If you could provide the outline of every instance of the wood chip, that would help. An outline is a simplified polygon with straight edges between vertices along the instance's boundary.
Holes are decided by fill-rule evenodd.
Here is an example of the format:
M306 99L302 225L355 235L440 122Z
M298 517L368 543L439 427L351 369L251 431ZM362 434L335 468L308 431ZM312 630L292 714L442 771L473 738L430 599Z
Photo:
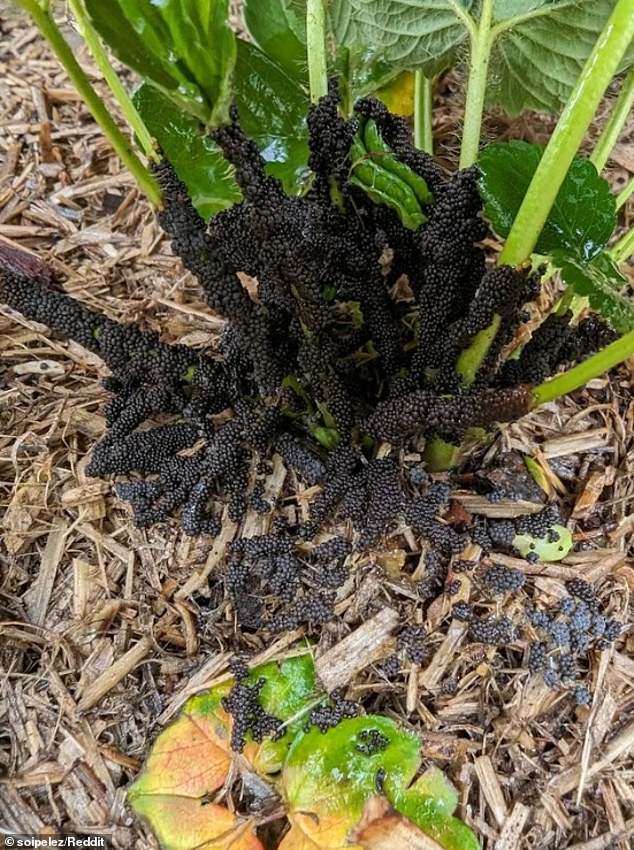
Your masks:
M385 608L337 644L333 648L317 659L315 665L317 676L328 693L348 683L356 674L385 655L385 646L391 641L392 633L398 622L398 613L393 609Z
M508 500L503 500L492 502L483 496L467 494L456 493L451 496L452 500L457 500L470 513L498 519L508 518L509 519L535 514L543 510L543 504L520 500L516 501Z
M491 760L489 756L485 755L476 759L474 763L476 775L478 779L483 795L492 813L497 824L500 828L505 824L507 817L507 808L503 793L496 773Z
M605 749L603 757L591 764L588 768L585 775L587 780L596 775L609 766L621 755L631 750L634 746L634 721L630 721L609 743ZM581 766L575 765L562 772L548 783L548 788L551 792L563 795L568 793L578 786L582 771Z
M105 695L128 675L152 650L154 643L153 638L145 637L140 640L87 687L77 706L77 712L84 712L101 701Z
M615 467L609 467L603 470L591 473L577 499L573 510L572 517L576 519L587 517L593 510L605 487L613 483L615 475Z
M530 814L530 808L519 802L516 802L510 814L504 821L500 835L494 846L496 850L517 850L525 825Z
M419 687L431 690L437 687L465 636L468 628L466 624L453 619L442 643L428 666L421 674L419 678Z
M215 537L213 545L203 568L197 572L193 573L182 587L178 589L174 595L175 600L183 600L194 593L206 583L210 574L223 562L229 545L233 539L237 530L237 525L224 515L220 534Z
M555 438L545 441L542 445L542 450L546 458L552 458L593 451L608 447L613 439L607 428L598 428L590 430Z
M38 575L32 586L23 597L30 622L36 625L43 625L45 620L57 571L64 549L66 537L68 530L68 523L62 519L58 519L48 536L46 545L41 558Z

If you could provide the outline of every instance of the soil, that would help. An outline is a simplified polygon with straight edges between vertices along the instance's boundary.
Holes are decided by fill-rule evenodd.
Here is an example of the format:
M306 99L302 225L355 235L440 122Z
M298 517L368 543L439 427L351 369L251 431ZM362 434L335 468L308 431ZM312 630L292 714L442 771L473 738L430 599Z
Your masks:
M632 362L584 391L502 428L490 446L472 457L447 521L458 524L468 515L512 517L539 504L543 496L521 473L520 453L532 454L542 468L550 500L561 504L577 546L561 564L535 564L504 554L493 561L523 570L527 580L518 593L491 595L481 578L491 561L475 545L455 560L447 580L422 607L417 587L429 575L425 544L402 526L376 549L349 557L349 578L337 594L337 619L314 636L317 665L327 683L367 709L391 715L421 733L426 757L443 767L461 790L460 814L482 837L485 848L627 849L634 834L634 611L629 599L634 586L634 366ZM139 532L109 483L85 476L91 448L103 432L104 365L78 345L49 339L44 329L0 308L0 830L45 833L62 828L112 836L116 848L153 847L156 842L125 805L125 791L158 733L191 695L225 677L235 651L257 660L286 657L302 630L276 636L238 631L221 579L226 548L235 537L268 531L274 515L249 513L240 528L227 521L219 538L187 538L173 523ZM76 297L118 319L141 320L170 339L213 350L223 324L202 302L195 283L173 256L151 209L120 164L36 31L0 3L0 239L44 258ZM552 607L566 595L565 582L579 576L592 584L609 616L625 623L617 643L588 653L581 670L593 700L579 707L567 690L552 690L527 670L528 646L538 635L523 614L531 606ZM434 124L440 161L454 165L460 122L459 80L449 75L440 85ZM523 626L508 647L471 642L467 625L449 614L458 601L470 603L480 616L508 617ZM302 489L280 460L269 477L268 490L279 495L277 513L305 517L314 488ZM486 137L545 139L553 121L530 115L511 122L495 113L486 121ZM634 173L634 124L616 150L609 177L619 187ZM504 495L492 502L477 493L482 477ZM336 651L349 634L361 638L355 654ZM409 468L421 460L415 453L400 460ZM362 650L378 634L379 646L371 654ZM351 537L346 525L323 532ZM475 561L467 572L459 560Z

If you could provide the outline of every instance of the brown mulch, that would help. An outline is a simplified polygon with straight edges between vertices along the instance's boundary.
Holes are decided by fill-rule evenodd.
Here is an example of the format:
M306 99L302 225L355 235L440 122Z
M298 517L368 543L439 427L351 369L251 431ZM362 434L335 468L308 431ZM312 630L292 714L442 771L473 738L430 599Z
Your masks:
M348 696L403 720L422 734L426 757L438 760L460 789L460 813L494 850L557 848L588 850L631 847L634 824L634 614L629 596L634 589L634 405L631 392L633 364L585 391L504 428L485 456L488 465L505 449L534 454L546 474L552 495L575 509L569 525L580 547L561 564L534 566L512 559L529 577L523 597L493 601L480 595L477 579L461 574L457 596L441 593L422 617L412 582L424 577L425 545L402 527L378 550L354 558L350 577L338 599L339 620L325 628L315 652L328 660L324 674L342 680ZM238 530L228 522L219 540L189 538L169 523L146 532L135 529L111 485L85 476L90 450L103 431L103 364L79 346L59 340L0 306L0 831L43 833L66 829L109 835L120 848L156 846L153 838L125 806L125 791L157 734L190 694L202 690L226 672L230 654L237 646L258 658L283 658L298 633L272 640L235 633L232 610L218 589L224 550ZM119 319L143 321L169 338L213 349L223 323L202 304L194 282L175 260L147 202L139 194L37 33L0 3L0 238L42 256L75 296ZM527 599L552 604L564 594L564 580L578 574L594 584L610 614L627 625L616 646L588 657L591 708L576 707L567 694L551 691L511 660L528 645L524 636L514 646L515 654L466 641L465 628L448 616L457 599L475 599L482 609L514 616ZM370 658L359 652L342 659L336 645L351 633L365 638L366 621L391 606L403 621L423 624L429 633L427 660L388 682L379 665L394 649L388 638ZM455 154L459 120L454 106L457 83L445 80L435 117L441 157L448 163ZM308 497L279 463L268 484L285 495L285 510L305 510ZM488 137L544 138L525 117L511 123L494 114L487 122ZM611 173L616 186L634 174L632 134L619 147ZM248 532L264 531L271 518L246 517ZM464 502L472 513L491 509L472 499Z

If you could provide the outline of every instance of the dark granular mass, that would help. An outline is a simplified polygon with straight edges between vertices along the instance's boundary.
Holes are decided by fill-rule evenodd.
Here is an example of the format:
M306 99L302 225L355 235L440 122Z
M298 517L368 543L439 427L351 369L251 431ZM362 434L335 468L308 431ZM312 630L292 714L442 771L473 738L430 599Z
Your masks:
M304 625L310 630L334 619L334 593L325 591L323 592L307 593L297 601L287 606L273 616L268 624L270 629L274 632L290 631Z
M364 729L356 736L355 749L365 755L370 756L376 755L384 750L389 746L389 739L377 729Z
M343 584L348 576L346 560L350 550L350 543L340 538L334 538L316 546L308 553L301 551L287 524L278 518L269 534L238 538L229 548L225 573L225 586L240 626L253 631L265 626L275 631L294 629L302 625L313 627L323 624L333 618L334 591Z
M548 542L557 542L556 532L551 531L552 526L561 522L561 516L558 508L553 505L548 505L538 513L521 517L515 520L515 528L517 534L525 534L540 538L544 537L550 533L556 535Z
M590 608L596 608L598 601L594 589L590 583L580 578L570 580L566 583L566 587L571 596L581 600Z
M494 564L485 573L483 577L483 583L488 591L497 594L519 591L526 584L526 576L521 570L499 564Z
M432 652L427 645L427 632L423 626L410 625L403 628L397 638L397 649L402 652L409 661L419 664L423 662Z
M233 656L229 661L228 665L231 673L236 680L236 681L241 682L249 677L250 670L248 664L244 658L240 656Z
M527 619L539 635L539 639L532 641L529 647L528 668L532 673L542 673L545 683L554 688L565 687L572 691L575 699L579 705L588 705L587 689L579 680L579 662L586 660L588 653L594 649L604 649L617 639L621 631L621 624L607 619L600 609L599 601L591 584L582 579L573 579L565 584L570 594L549 609L531 608L527 610Z
M475 642L493 645L506 645L513 642L517 637L517 628L509 618L505 616L499 617L490 617L479 619L471 620L469 628L469 638Z
M323 733L336 726L344 719L356 717L361 713L361 706L357 703L353 701L345 699L341 691L336 690L330 695L329 702L316 707L310 712L306 726L307 729L314 725Z
M454 617L459 620L465 622L470 622L474 617L473 607L468 602L460 601L453 606L451 610Z
M403 474L402 454L423 438L458 441L473 427L488 429L523 416L533 405L532 383L610 340L612 334L595 318L574 325L559 317L547 319L516 362L501 365L501 353L524 319L524 306L540 291L537 274L489 263L483 240L487 235L475 167L447 176L431 157L414 147L410 126L374 98L359 99L350 118L342 116L336 82L308 114L311 188L300 196L289 196L268 170L255 142L243 132L237 111L212 135L242 190L242 200L206 222L200 217L172 165L164 160L155 170L164 197L159 219L175 253L197 281L203 298L226 325L214 354L167 342L154 330L116 322L65 294L41 265L17 261L5 250L0 258L0 297L8 306L97 354L110 370L105 436L94 448L88 469L90 475L116 478L116 493L129 503L135 525L144 528L177 515L186 535L219 534L223 513L239 523L248 509L263 514L276 510L265 495L265 478L277 454L312 493L308 520L299 528L279 529L232 545L224 581L238 623L243 629L317 627L334 617L335 592L348 577L347 554L374 547L403 523L428 543L431 552L417 591L422 604L459 588L455 578L447 584L448 566L471 540L487 551L511 550L516 534L548 535L559 516L553 507L520 520L453 524L448 516L452 484L434 480L419 463ZM426 221L414 230L405 227L396 212L351 182L351 144L361 123L371 118L396 156L427 183L434 197L425 207ZM471 387L462 387L455 361L496 315L503 319ZM328 522L346 520L351 527L352 547L329 541L306 555L297 542L311 539ZM519 578L495 567L487 581L500 590L517 589ZM471 628L495 641L506 632L503 620ZM609 641L616 627L596 621L592 640ZM406 304L394 296L395 284L405 275L412 297ZM587 632L572 630L571 642L581 651ZM244 274L257 281L257 293L249 292L242 282ZM377 452L378 440L392 443L390 452ZM414 661L422 650L411 648L407 657Z
M282 731L282 722L265 711L260 702L260 694L266 680L261 677L255 684L249 685L242 681L236 681L228 695L222 701L223 707L232 717L231 749L236 752L242 752L246 742L247 733L257 743L262 742L265 737L278 737Z
M387 679L394 679L401 672L401 662L397 654L391 654L380 666L380 670Z

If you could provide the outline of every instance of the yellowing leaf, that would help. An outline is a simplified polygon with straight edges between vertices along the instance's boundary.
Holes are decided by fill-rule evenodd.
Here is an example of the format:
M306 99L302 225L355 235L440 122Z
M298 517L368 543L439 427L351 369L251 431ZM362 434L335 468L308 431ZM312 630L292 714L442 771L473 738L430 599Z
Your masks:
M167 850L230 850L264 850L262 845L247 822L239 822L235 815L223 806L205 802L205 800L168 795L146 795L134 798L133 807L137 814L148 820L161 846Z
M180 716L159 736L151 750L141 774L129 790L128 799L136 813L147 820L165 850L261 850L261 845L251 828L223 806L211 803L209 797L221 788L228 776L234 758L230 747L232 719L221 705L234 683L229 681L188 700ZM260 699L264 710L283 721L291 721L307 704L315 688L314 666L310 654L291 658L279 664L273 662L252 670L248 681L252 683L264 678ZM277 740L265 739L261 744L248 739L242 755L260 774L279 772L290 744L304 720L299 717L288 724L285 734Z
M142 795L174 795L197 798L216 790L224 783L232 758L229 746L229 736L230 718L218 704L214 711L206 713L201 697L196 697L186 704L183 714L160 735L150 752L142 774L130 789L129 796L132 801Z
M357 844L349 843L348 837L351 827L350 817L342 813L336 815L317 817L312 813L297 812L291 818L291 827L280 843L278 850L362 850Z
M384 86L376 91L376 95L388 108L393 113L406 117L413 115L414 111L414 74L406 70L400 74L394 79Z

